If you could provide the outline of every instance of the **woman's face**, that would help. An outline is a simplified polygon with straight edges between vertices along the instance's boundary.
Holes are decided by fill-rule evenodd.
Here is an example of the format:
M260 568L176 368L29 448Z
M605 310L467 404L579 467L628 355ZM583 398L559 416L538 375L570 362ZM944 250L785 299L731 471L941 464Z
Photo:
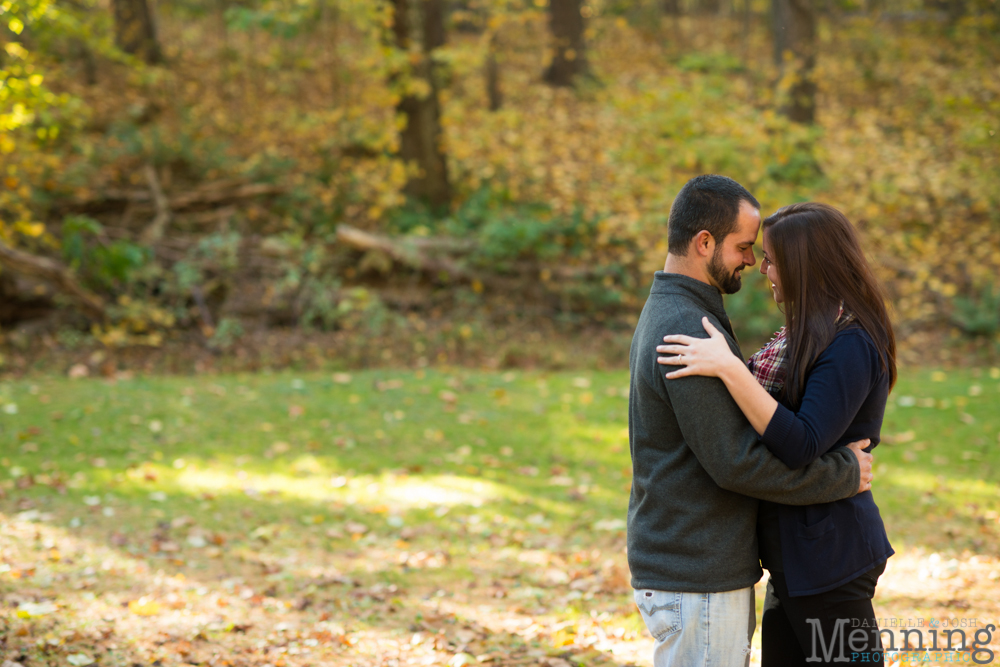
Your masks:
M769 280L775 302L779 304L783 302L783 295L780 280L777 269L772 262L773 254L769 241L767 232L765 231L762 242L763 252L763 259L761 264L760 271Z

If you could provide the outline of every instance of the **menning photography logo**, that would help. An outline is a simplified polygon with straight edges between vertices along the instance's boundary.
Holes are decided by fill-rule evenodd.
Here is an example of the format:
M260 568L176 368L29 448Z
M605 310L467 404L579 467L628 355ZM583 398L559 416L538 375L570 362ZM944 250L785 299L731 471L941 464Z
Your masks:
M881 663L883 659L903 664L916 663L945 663L992 664L996 653L987 646L992 642L996 625L983 623L977 619L892 618L877 619L874 626L866 619L837 619L832 630L822 629L820 619L805 619L811 627L812 655L806 658L807 662Z

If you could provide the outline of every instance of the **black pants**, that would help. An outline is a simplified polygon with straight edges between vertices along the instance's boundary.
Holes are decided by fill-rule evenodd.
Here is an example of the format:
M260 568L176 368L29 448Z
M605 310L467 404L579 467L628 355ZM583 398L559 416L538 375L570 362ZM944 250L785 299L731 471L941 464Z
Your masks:
M819 665L841 665L834 659L845 658L854 663L885 665L872 602L878 579L885 569L884 562L863 575L835 589L821 594L797 597L789 596L783 572L771 572L767 587L762 623L762 667L815 667ZM806 658L819 658L819 662L806 662Z

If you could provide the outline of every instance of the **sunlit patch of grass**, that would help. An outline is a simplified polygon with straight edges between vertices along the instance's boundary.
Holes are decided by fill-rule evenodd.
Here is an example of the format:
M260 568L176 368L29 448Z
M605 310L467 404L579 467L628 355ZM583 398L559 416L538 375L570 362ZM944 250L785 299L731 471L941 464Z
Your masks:
M952 497L956 500L969 501L975 500L990 501L1000 497L1000 487L997 483L978 479L951 477L944 479L940 476L920 471L895 471L886 474L887 482L895 486L923 493L928 492L934 492Z
M890 398L883 427L883 444L875 450L875 497L888 526L891 540L912 546L923 545L935 550L969 550L980 553L995 551L1000 543L1000 447L1000 410L1000 370L989 368L947 370L929 369L904 370Z
M525 500L524 495L507 486L486 480L449 475L421 476L401 476L388 472L378 475L363 475L349 479L317 474L304 475L243 473L226 469L198 469L190 467L176 476L174 483L177 489L188 494L236 494L245 495L249 492L266 495L277 493L308 502L344 503L365 508L384 507L393 510L466 505L474 507L503 498L515 502Z

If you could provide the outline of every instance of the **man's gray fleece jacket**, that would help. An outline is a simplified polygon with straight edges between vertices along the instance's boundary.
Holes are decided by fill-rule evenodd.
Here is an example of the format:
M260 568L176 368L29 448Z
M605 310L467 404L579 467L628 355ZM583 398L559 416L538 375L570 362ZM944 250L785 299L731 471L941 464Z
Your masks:
M695 376L666 381L664 374L674 368L657 365L655 348L668 333L707 337L700 319L707 315L714 326L725 333L733 353L743 359L717 288L686 276L657 272L633 337L630 353L629 429L633 476L628 515L627 551L634 589L693 592L721 592L752 586L763 575L758 560L756 527L758 498L791 505L826 503L855 495L861 477L855 455L845 448L835 449L804 468L791 470L765 448L720 379Z

